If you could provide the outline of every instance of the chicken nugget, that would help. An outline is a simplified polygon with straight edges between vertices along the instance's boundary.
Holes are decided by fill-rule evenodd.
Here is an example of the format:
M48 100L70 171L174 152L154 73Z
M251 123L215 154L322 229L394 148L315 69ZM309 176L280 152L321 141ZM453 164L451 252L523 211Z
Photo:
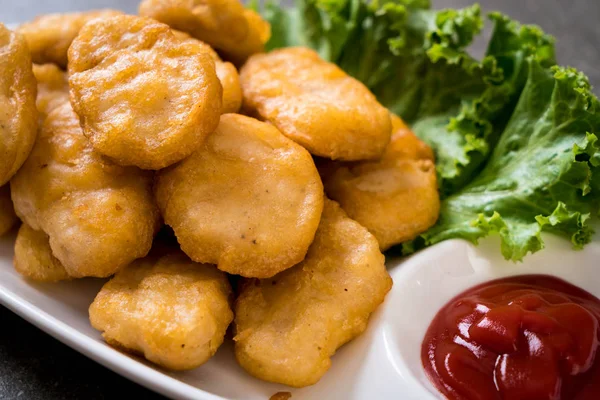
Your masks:
M115 10L106 9L102 10L93 10L84 12L62 13L49 14L40 16L29 22L21 25L17 30L25 36L32 55L33 62L40 64L51 63L57 64L64 69L67 67L68 59L67 53L70 46L82 27L88 22L96 18L105 18L116 15L122 14L122 12Z
M49 237L42 231L36 231L24 222L20 228L16 240L14 250L14 266L18 273L32 280L46 282L55 282L70 279L69 275L60 261L53 254L49 242Z
M202 45L209 52L215 63L216 74L220 81L223 89L222 98L222 113L235 113L239 111L242 103L242 91L238 72L236 68L232 63L222 61L218 54L208 44L193 38L187 33L175 30L172 30L175 36L181 40L189 40L196 41Z
M140 3L139 11L140 15L150 17L167 24L175 29L186 32L197 39L201 40L213 47L227 60L240 65L252 54L264 51L264 46L271 36L270 25L252 10L244 8L243 4L238 0L145 0Z
M219 60L215 60L216 72L222 86L223 90L222 105L223 103L223 113L235 113L240 110L242 103L242 90L238 72L234 65L228 62L224 62ZM218 57L216 53L213 54Z
M15 213L13 205L11 198L10 190L10 186L8 184L0 187L0 236L1 236L8 232L16 223L18 219Z
M69 50L69 78L71 103L80 120L85 134L90 140L95 150L111 158L121 165L133 165L146 169L161 169L190 155L217 126L221 112L222 89L215 71L215 64L205 46L189 41L181 41L175 37L168 26L150 19L133 16L117 16L110 18L93 20L82 28Z
M383 251L394 245L411 240L435 224L439 215L440 204L433 153L430 147L418 139L399 117L393 115L393 132L391 141L384 155L379 161L350 163L342 163L330 162L324 167L319 166L327 195L339 203L349 216L368 229L377 239Z
M336 65L322 60L316 52L307 48L298 47L276 50L266 54L259 54L250 58L240 71L243 94L244 109L252 115L257 115L273 124L285 135L308 149L312 154L326 158L351 161L377 158L381 156L390 140L391 130L391 122L388 110L378 103L374 95L359 81L349 76Z
M35 230L42 230L48 235L53 254L64 266L69 275L75 277L93 276L98 277L110 276L135 259L146 255L150 249L153 237L159 226L160 217L152 195L152 173L132 167L123 167L115 164L94 151L82 132L79 122L69 103L64 103L47 116L31 155L11 181L12 198L18 216Z
M292 268L269 279L261 280L254 279L245 281L235 305L235 353L238 363L252 375L264 380L301 388L316 383L330 367L332 356L338 348L363 332L366 328L370 314L381 304L392 285L392 281L385 268L383 255L375 238L363 227L349 218L336 202L326 199L321 223L305 260Z
M31 57L25 40L21 34L9 30L0 22L0 177L0 186L4 185L21 166L29 154L35 141L38 121L36 106L36 81L32 71Z
M33 64L33 72L37 81L37 100L36 104L42 120L47 116L49 112L56 108L64 103L69 101L69 90L68 81L66 73L54 64L42 64L44 65Z
M232 290L225 274L217 270L215 266L195 263L178 250L171 250L157 255L154 250L150 256L136 261L117 273L114 278L105 284L89 309L90 320L93 327L103 332L103 336L108 343L143 355L152 362L173 370L188 370L203 364L213 356L223 341L227 329L233 318L231 303Z
M314 237L321 215L324 197L322 183L310 154L300 146L285 137L271 125L241 115L224 114L217 129L195 153L177 165L157 173L155 189L158 204L166 223L172 227L184 252L194 261L215 264L223 271L248 277L269 277L302 261Z

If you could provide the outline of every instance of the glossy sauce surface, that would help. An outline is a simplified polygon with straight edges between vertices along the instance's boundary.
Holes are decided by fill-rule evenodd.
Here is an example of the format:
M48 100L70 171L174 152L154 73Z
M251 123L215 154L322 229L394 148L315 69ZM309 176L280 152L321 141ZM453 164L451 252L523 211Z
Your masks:
M440 310L429 327L422 345L421 355L424 368L430 380L449 400L536 400L540 399L583 400L600 399L600 357L596 357L599 341L600 300L587 292L560 279L543 275L525 275L506 278L485 283L470 289L455 297Z

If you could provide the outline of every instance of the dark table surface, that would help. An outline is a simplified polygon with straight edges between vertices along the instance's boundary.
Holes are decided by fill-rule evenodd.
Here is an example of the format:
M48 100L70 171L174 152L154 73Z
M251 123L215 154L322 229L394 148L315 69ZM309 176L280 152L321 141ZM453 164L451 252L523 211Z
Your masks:
M134 393L139 399L160 399L161 397L125 379L90 360L42 332L0 305L0 399L36 399L53 400L82 399L90 400L119 398L125 393ZM526 23L534 23L542 26L544 30L556 36L559 62L579 68L588 74L593 84L600 87L600 0L479 0L484 9L502 11ZM0 22L22 21L41 13L103 7L119 7L133 13L137 5L137 0L58 0L41 2L37 0L0 0ZM473 0L432 0L436 7L459 7L472 4Z

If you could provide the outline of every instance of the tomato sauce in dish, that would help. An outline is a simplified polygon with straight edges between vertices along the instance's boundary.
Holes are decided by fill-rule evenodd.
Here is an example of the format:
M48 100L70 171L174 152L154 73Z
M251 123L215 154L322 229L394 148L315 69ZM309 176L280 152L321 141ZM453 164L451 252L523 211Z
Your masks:
M600 299L565 281L547 275L523 275L496 280L476 286L455 297L438 312L428 329L422 345L421 356L426 373L434 386L450 400L600 400L600 353L597 357L599 342Z

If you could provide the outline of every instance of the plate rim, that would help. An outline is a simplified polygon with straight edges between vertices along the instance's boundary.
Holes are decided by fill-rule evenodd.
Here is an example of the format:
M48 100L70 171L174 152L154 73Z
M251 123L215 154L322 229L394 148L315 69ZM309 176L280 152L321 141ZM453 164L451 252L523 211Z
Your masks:
M107 368L119 375L164 396L171 398L197 400L229 400L229 399L216 395L176 379L163 372L154 369L110 347L104 343L97 341L42 310L28 301L13 293L0 283L0 304L12 311L36 327L82 355Z

